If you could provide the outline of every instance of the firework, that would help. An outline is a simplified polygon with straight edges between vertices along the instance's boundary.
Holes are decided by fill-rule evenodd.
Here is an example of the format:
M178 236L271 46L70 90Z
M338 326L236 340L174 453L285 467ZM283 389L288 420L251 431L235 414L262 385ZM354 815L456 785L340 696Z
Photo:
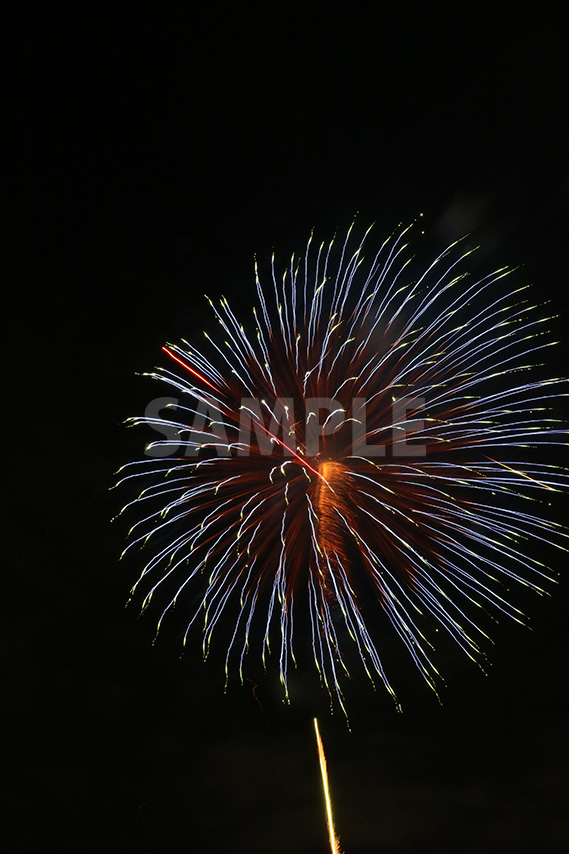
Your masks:
M368 252L369 232L355 242L352 227L343 241L308 248L279 275L273 258L268 289L256 269L257 299L249 332L243 327L225 299L213 308L221 334L207 338L204 351L187 342L163 348L170 364L149 375L169 386L170 396L152 400L144 417L129 419L131 425L145 424L161 435L147 447L145 459L128 467L122 482L142 478L143 490L129 505L140 511L128 545L155 546L139 580L146 595L143 607L164 590L164 614L178 602L188 608L186 637L193 625L201 625L205 656L222 624L227 634L226 674L234 663L243 680L245 655L277 656L285 698L300 625L307 626L314 662L324 685L345 710L341 683L351 659L395 697L374 636L376 613L385 615L428 684L435 690L439 679L433 659L432 628L442 628L470 657L479 662L487 632L485 613L525 621L522 612L509 602L508 586L514 581L542 593L551 574L529 546L544 541L562 547L564 532L542 512L542 498L567 485L567 473L536 454L538 447L564 444L566 433L551 411L562 392L562 379L543 379L534 369L550 342L543 313L528 301L526 288L505 288L506 267L482 278L470 278L465 269L471 252L460 240L439 255L418 278L411 279L406 241L409 229L399 230L375 252Z
M335 833L333 819L331 799L330 795L326 759L323 744L319 731L317 719L314 718L315 735L317 744L325 802L326 814L331 854L341 854L339 840Z

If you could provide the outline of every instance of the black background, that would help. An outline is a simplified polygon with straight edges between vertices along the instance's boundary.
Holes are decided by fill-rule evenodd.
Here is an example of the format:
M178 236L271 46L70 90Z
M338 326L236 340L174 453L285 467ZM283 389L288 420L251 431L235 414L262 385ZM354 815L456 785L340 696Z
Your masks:
M43 844L84 852L325 852L328 848L311 717L319 712L335 800L336 822L346 854L382 851L566 851L567 842L567 582L562 576L550 599L530 599L533 633L514 624L500 627L488 675L452 654L440 666L448 682L441 707L401 655L402 716L387 699L357 688L350 733L340 715L329 716L321 698L299 688L297 704L283 708L270 676L223 695L223 673L192 652L181 662L177 637L152 646L154 615L142 620L124 604L140 568L136 557L119 564L126 526L108 521L121 507L121 496L108 489L120 464L141 455L143 439L120 425L157 393L150 382L135 375L162 362L161 345L213 325L204 295L231 297L238 312L248 318L253 294L253 260L302 250L313 226L321 239L348 227L355 214L364 226L374 221L378 240L423 212L427 246L435 251L469 230L483 246L476 259L484 267L523 264L516 281L535 283L537 299L551 300L554 333L563 338L569 316L566 269L569 189L565 17L532 4L409 4L341 6L252 4L179 14L171 6L148 13L91 7L28 13L7 35L7 87L14 97L4 133L12 145L6 178L15 191L6 204L5 255L11 263L5 299L4 369L8 399L4 459L16 478L6 481L4 599L4 707L8 715L5 774L15 834L8 850L36 851ZM566 344L552 356L552 374L567 371Z

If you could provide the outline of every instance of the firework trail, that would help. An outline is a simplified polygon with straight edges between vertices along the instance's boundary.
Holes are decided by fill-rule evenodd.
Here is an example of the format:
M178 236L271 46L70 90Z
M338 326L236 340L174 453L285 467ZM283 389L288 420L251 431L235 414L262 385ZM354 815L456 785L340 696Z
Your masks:
M146 592L143 608L161 591L167 597L163 615L179 601L189 602L188 628L201 623L205 656L220 624L228 631L226 675L234 660L243 680L244 657L255 644L261 659L276 655L287 700L289 666L295 663L295 625L309 626L313 658L323 684L345 711L341 682L351 656L373 681L378 678L395 698L371 629L378 613L384 613L428 684L435 690L439 679L433 660L432 626L444 629L468 656L479 662L487 635L485 614L525 621L522 612L509 603L508 585L514 581L542 593L550 573L527 546L547 542L562 547L564 531L542 511L542 497L567 486L567 471L536 457L535 448L564 445L566 432L550 412L562 395L562 379L543 379L535 366L548 346L547 320L527 298L525 287L509 292L504 284L505 267L481 279L471 279L465 270L469 251L458 241L442 253L416 281L408 274L407 229L397 232L376 252L363 253L370 235L353 244L352 227L343 241L308 248L278 277L273 257L270 288L264 289L257 271L257 305L253 310L253 334L248 334L224 298L213 310L222 334L206 340L207 356L188 342L163 348L172 364L150 374L177 394L151 403L144 417L128 419L131 425L147 424L163 437L148 446L145 460L129 465L121 482L142 478L143 490L129 505L140 511L128 545L156 544L138 582Z
M317 719L314 717L314 725L322 779L325 801L330 847L332 854L342 854L339 844L339 840L335 833L333 820L331 800L329 788L326 759L323 744L320 736Z

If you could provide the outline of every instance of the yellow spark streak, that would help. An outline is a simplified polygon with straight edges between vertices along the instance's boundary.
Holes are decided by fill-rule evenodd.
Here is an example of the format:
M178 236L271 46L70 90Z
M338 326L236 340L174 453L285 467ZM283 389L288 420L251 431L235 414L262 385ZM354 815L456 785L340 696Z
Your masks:
M330 847L332 854L342 854L339 844L339 840L335 837L333 822L331 801L330 797L327 772L326 761L323 745L319 732L317 720L315 717L314 722L319 758L325 798L328 829L329 833Z
M527 474L523 472L513 468L507 465L488 456L487 455L487 459L488 459L497 464L520 476L525 478L535 483L545 489L552 491L561 491L544 483L533 478Z

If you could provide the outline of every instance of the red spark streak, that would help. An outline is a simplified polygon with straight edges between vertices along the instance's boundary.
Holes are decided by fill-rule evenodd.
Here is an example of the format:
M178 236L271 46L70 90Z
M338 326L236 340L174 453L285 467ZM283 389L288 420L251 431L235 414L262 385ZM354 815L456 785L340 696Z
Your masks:
M284 449L288 451L298 460L300 464L314 473L318 477L322 479L325 484L331 489L330 485L323 475L307 463L303 458L271 432L260 422L259 423L262 429L275 441L281 445ZM175 361L218 393L219 389L177 356L167 347L163 345L162 350L170 356Z
M170 357L187 370L215 391L219 391L216 387L204 377L183 361L178 357L170 350L166 346L162 346L162 350L167 353Z

